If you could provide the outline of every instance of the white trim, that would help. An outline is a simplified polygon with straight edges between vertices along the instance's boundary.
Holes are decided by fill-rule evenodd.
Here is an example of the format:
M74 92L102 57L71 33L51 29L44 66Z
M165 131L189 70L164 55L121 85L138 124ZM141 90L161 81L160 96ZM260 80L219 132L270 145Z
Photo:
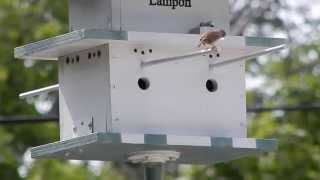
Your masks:
M232 141L233 148L252 148L256 149L257 147L256 143L256 139L244 138L233 138Z
M182 136L168 135L167 138L167 144L170 145L174 145L191 146L211 146L211 139L210 137L202 136Z
M142 144L146 143L144 141L144 135L142 134L123 134L122 132L121 137L122 143L138 144Z

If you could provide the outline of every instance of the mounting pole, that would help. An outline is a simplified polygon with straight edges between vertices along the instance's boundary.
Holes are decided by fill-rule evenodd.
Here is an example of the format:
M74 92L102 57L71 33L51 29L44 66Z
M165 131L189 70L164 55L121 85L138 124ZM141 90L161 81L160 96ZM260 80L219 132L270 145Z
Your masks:
M144 180L163 180L164 178L164 164L161 163L159 164L145 165L144 170Z
M135 163L139 163L144 165L144 180L163 180L164 176L164 166L166 162L172 162L177 161L180 157L180 153L175 151L141 151L134 153L130 154L128 158L129 162Z

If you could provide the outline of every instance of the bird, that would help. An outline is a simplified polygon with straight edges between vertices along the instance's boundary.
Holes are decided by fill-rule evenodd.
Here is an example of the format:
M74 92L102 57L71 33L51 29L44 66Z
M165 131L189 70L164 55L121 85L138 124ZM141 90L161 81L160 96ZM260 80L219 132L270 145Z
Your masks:
M226 35L226 34L225 30L221 29L217 30L211 30L206 32L201 35L200 42L198 46L199 47L203 46L207 47L207 46L215 52L218 58L220 55L220 53L219 53L215 43L220 40L224 38Z

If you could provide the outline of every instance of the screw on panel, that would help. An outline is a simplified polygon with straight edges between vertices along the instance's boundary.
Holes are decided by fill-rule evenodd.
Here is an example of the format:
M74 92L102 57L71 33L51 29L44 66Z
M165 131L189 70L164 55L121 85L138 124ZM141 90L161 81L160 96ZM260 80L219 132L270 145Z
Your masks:
M97 57L96 56L96 53L95 52L92 54L93 58Z
M78 54L76 57L76 61L78 64L80 60L80 56Z
M152 53L154 51L151 49L149 49L149 53Z
M141 51L141 54L144 55L146 53L143 51Z
M91 131L91 133L94 133L94 119L92 116L91 121L92 122L88 124L88 126Z
M75 127L77 126L73 127L73 132L76 133L77 131L77 127Z
M101 55L101 51L99 49L97 52L97 56L100 57Z
M70 60L70 58L68 56L66 59L66 64L69 64Z
M74 64L75 60L76 59L72 58L72 64Z
M88 54L88 59L91 59L91 55L92 56L90 52Z
M69 157L70 156L70 152L66 152L65 155L65 157Z
M83 153L83 149L79 149L79 153L82 154Z
M134 51L136 53L139 51L135 48Z

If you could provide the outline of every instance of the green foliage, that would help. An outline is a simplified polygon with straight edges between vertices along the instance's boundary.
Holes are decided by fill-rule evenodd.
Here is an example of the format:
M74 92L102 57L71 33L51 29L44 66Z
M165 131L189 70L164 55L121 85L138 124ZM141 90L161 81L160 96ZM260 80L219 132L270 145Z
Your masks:
M25 179L30 180L44 180L42 179L51 180L61 179L72 180L85 180L92 179L93 175L83 166L77 165L71 165L62 161L54 160L44 160L42 161L37 161L33 166L27 178Z
M25 91L53 84L57 82L57 68L55 64L51 63L37 63L29 62L30 65L26 66L23 61L13 59L13 49L18 46L31 42L60 34L67 31L67 1L29 0L2 0L0 3L0 98L0 115L14 115L35 114L36 112L33 107L18 99L18 94ZM0 180L8 180L21 179L18 173L18 167L22 165L22 156L28 147L44 144L58 140L58 126L55 124L44 124L40 125L30 125L16 126L0 127ZM27 179L88 179L90 172L83 166L73 166L66 162L56 161L39 161L34 164Z

